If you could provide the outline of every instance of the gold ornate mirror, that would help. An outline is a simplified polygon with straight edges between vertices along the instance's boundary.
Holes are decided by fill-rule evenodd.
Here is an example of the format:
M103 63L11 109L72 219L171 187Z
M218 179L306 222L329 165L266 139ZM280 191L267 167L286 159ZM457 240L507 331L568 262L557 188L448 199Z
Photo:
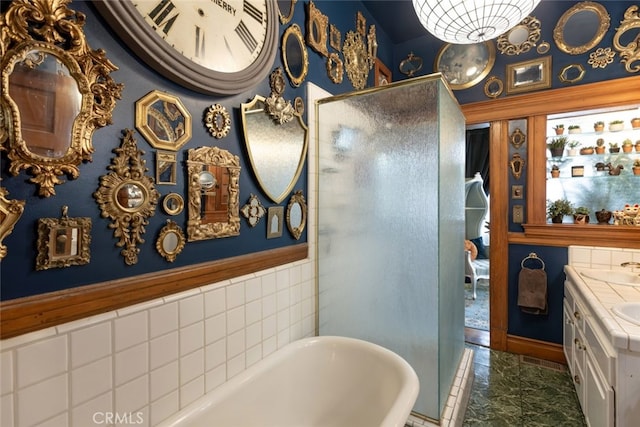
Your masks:
M240 227L239 208L239 184L240 172L239 157L226 150L215 147L201 147L196 149L189 149L187 162L188 176L188 211L187 232L188 240L193 241L234 236L239 234Z
M157 150L156 155L156 183L159 185L176 185L177 165L177 157L176 153L167 151Z
M624 17L616 31L613 41L614 48L620 53L621 63L625 64L625 69L630 73L640 71L640 43L637 42L640 35L640 8L636 5L632 5L624 12Z
M177 97L165 92L155 90L136 101L136 127L153 148L173 151L177 151L191 139L192 133L192 118L182 101Z
M294 8L297 0L277 0L280 23L284 25L288 23L292 20L294 12Z
M500 35L497 40L497 47L500 52L507 55L517 55L527 52L533 48L539 40L541 35L541 23L537 18L530 16L526 16L520 23L504 34Z
M247 221L251 227L255 227L263 216L266 214L266 210L258 198L258 197L253 194L251 194L247 204L244 205L241 210L242 215L247 219Z
M498 97L502 94L504 87L503 81L496 76L491 76L486 80L484 87L484 92L487 97L494 99Z
M370 69L367 51L362 35L359 32L349 31L346 35L343 45L344 66L348 77L355 89L363 89L366 85Z
M586 70L582 64L570 64L562 68L562 69L558 76L559 80L563 83L570 84L575 83L582 80L586 74Z
M328 56L327 39L328 17L320 12L316 7L313 1L309 1L307 5L306 34L306 41L309 47L323 56Z
M24 200L9 200L5 197L8 195L8 191L4 187L0 187L0 261L6 256L8 250L6 246L2 244L3 239L11 233L15 225L21 216L24 210L25 202Z
M272 75L271 87L273 93L267 98L257 95L249 102L241 104L242 121L245 143L251 166L260 187L271 200L278 204L285 199L295 184L302 170L306 158L308 135L308 129L302 119L302 114L281 96L283 89L280 79L281 72L277 68Z
M137 264L139 249L137 245L144 242L143 236L149 218L155 214L155 209L159 199L159 194L153 184L153 179L145 174L148 170L145 166L145 161L141 156L145 153L138 149L136 141L133 136L134 131L130 129L124 129L122 145L114 150L116 156L108 167L112 172L102 176L100 180L100 187L93 195L100 207L102 217L110 218L112 221L109 227L114 229L114 236L119 239L116 246L125 248L121 251L127 265Z
M168 262L172 262L176 259L177 255L181 253L185 245L186 241L182 230L176 222L168 219L166 224L160 231L156 243L156 248L160 255L164 257Z
M306 202L301 190L297 190L291 197L287 206L286 217L287 228L296 240L299 240L306 225L307 209Z
M578 55L587 52L598 44L602 39L606 33L610 25L610 18L604 6L598 3L589 1L583 1L576 4L565 12L558 21L553 32L553 37L558 48L564 52L573 55Z
M30 0L11 3L0 17L0 51L2 55L0 111L6 128L0 134L3 145L7 139L6 148L10 162L9 172L16 176L23 168L34 177L29 180L38 186L38 195L48 197L55 194L54 185L64 183L58 178L64 174L73 180L79 176L78 166L84 161L91 161L93 152L92 137L94 130L111 123L112 112L123 88L123 84L116 84L109 74L118 69L107 59L104 50L90 50L84 35L85 15L67 8L68 0L57 1L54 9L48 0Z
M283 62L286 73L294 87L299 87L305 79L307 75L309 66L307 49L305 45L300 27L296 24L293 24L286 29L282 37L282 42L281 49Z
M45 270L51 268L62 268L74 265L82 265L90 263L91 218L87 217L68 218L68 206L63 206L61 218L39 218L38 223L38 240L37 244L38 252L36 260L36 270Z
M164 210L166 214L174 216L179 214L183 211L184 205L184 201L181 195L177 193L168 193L163 199L162 205Z
M328 76L332 82L336 84L340 84L343 80L344 70L343 63L339 56L337 52L331 52L327 58L326 64L326 68Z

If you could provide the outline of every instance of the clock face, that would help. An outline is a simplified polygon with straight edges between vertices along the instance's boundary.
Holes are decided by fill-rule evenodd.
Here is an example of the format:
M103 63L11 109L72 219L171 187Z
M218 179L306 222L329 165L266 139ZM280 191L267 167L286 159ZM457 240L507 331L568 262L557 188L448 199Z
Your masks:
M100 12L132 50L154 69L170 79L191 89L204 93L226 95L239 93L255 85L268 74L275 58L278 27L275 3L269 0L120 0L116 1L102 1L95 3Z

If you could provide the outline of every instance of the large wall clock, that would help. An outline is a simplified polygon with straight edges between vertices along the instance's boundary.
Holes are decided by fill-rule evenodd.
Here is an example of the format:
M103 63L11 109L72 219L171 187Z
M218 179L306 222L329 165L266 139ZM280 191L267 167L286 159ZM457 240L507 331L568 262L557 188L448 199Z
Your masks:
M95 3L97 8L108 23L132 50L155 70L178 84L202 93L220 95L230 95L240 93L258 84L271 71L278 45L278 14L275 1L267 0L228 0L222 1L200 0L187 1L179 0L124 0L114 1L102 0Z

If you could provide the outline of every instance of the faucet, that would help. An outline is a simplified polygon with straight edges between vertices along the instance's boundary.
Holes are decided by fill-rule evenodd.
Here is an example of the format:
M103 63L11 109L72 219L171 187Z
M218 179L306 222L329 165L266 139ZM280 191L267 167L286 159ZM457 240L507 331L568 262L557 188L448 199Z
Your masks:
M640 267L640 262L624 262L619 265L622 267L632 267L637 266L635 267Z

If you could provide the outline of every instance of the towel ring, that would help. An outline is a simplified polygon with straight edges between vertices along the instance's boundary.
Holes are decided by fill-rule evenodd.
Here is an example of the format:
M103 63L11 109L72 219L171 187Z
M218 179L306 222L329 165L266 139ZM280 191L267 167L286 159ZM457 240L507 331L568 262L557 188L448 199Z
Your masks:
M545 269L545 265L544 261L541 258L540 259L536 253L533 252L531 253L521 261L521 268L525 268L524 263L528 260L532 260L539 261L541 264L543 270Z

